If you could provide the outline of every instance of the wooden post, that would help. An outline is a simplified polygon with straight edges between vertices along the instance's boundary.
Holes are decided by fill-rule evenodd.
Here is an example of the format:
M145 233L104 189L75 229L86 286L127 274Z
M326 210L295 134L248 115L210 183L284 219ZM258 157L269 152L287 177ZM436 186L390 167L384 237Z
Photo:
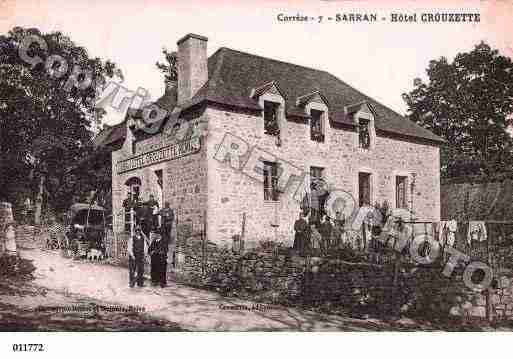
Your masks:
M202 240L202 274L204 275L206 271L206 245L206 238L207 226L206 211L204 211L203 219L204 223L203 224L201 240Z
M175 231L176 235L175 240L176 245L178 244L179 234L179 218L178 209L175 214Z
M134 233L135 227L135 212L133 208L130 208L130 236L132 237Z
M246 224L246 214L247 213L243 212L242 223L241 233L240 242L240 254L242 254L244 250L244 243Z
M117 251L118 245L118 240L116 231L113 229L112 235L113 234L112 238L113 242L112 247L112 255L114 259L117 259L118 257L117 252L118 254L118 249Z
M310 251L308 249L307 252L305 256L305 268L304 279L303 302L304 304L309 305L311 301L310 295L311 293L310 282L311 284L310 277L312 272Z
M494 320L493 315L493 305L491 295L492 290L489 286L485 291L486 295L486 318L488 322L492 322ZM490 243L491 239L490 235L487 239L487 263L493 274L492 260L492 257L490 249Z

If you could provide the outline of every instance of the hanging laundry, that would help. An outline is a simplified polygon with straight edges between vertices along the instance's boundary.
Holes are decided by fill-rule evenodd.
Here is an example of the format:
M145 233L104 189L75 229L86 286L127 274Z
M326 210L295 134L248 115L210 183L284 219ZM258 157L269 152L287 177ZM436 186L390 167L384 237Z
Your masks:
M456 221L454 220L450 220L448 223L448 228L449 232L447 238L447 244L452 247L455 245L456 239L456 234L458 227L458 225Z
M439 242L440 242L440 222L433 222L432 225L432 229L433 239ZM441 246L441 243L440 244Z
M438 225L438 229L439 241L442 246L448 245L453 248L456 240L456 234L458 226L456 220L451 220L449 221L440 221Z
M440 245L445 246L447 242L448 226L447 221L441 221L437 224L438 240L440 243Z
M484 221L469 221L469 223L467 235L467 242L470 246L473 242L482 242L487 240L487 235L486 226Z

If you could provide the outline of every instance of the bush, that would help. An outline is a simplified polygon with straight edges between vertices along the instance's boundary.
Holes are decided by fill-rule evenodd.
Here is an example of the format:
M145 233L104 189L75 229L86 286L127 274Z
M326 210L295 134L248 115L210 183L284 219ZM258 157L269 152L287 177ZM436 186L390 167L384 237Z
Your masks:
M18 256L0 256L0 275L10 277L32 277L32 274L36 268L32 263L33 262Z

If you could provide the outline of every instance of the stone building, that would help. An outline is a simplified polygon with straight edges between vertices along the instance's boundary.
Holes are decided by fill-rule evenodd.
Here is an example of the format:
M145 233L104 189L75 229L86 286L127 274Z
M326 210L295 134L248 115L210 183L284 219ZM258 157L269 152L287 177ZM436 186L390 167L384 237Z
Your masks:
M207 38L190 33L178 41L178 82L167 87L165 94L150 107L140 110L130 110L124 122L104 130L98 137L101 144L112 150L112 167L113 211L117 214L116 230L123 230L122 202L131 193L137 193L145 201L151 193L161 203L168 200L176 210L179 222L190 221L196 229L206 221L208 241L222 243L241 233L243 212L245 215L245 235L247 239L268 239L291 242L293 237L293 224L305 199L312 178L322 178L330 190L338 189L352 195L355 207L386 201L393 207L406 209L413 205L417 219L427 221L438 221L440 216L439 145L443 140L326 72L221 47L207 58Z

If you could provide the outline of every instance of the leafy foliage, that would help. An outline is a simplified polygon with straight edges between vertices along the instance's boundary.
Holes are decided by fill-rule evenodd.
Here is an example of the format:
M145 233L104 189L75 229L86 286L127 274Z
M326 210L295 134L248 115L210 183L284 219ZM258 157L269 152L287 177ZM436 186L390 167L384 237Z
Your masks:
M38 29L15 27L5 36L0 36L0 154L0 199L20 203L25 197L44 197L51 206L66 207L72 200L71 196L91 186L91 182L102 181L103 173L98 176L86 165L82 170L77 168L77 164L86 164L83 160L93 153L91 124L100 120L106 111L95 107L95 98L108 78L122 78L122 73L113 62L90 56L86 49L76 44L67 36L59 32L41 33ZM43 61L33 66L19 57L24 39L29 35L41 37L47 45L46 49L32 43L27 54L32 57L39 56ZM92 83L88 86L73 86L72 75L75 68L90 72ZM52 55L58 55L65 59L67 67L59 62L45 61ZM79 74L78 81L84 81L85 77Z
M177 56L176 52L171 52L165 48L163 48L162 52L165 58L165 62L156 62L156 66L164 75L166 85L170 83L176 82L178 78L177 63Z
M413 91L402 95L408 106L410 119L445 139L447 143L441 149L442 175L447 177L482 174L488 175L498 172L510 171L513 164L513 141L507 129L511 122L513 110L513 64L510 58L502 55L483 41L468 53L459 53L451 63L444 57L437 60L432 60L427 68L428 84L416 78Z

